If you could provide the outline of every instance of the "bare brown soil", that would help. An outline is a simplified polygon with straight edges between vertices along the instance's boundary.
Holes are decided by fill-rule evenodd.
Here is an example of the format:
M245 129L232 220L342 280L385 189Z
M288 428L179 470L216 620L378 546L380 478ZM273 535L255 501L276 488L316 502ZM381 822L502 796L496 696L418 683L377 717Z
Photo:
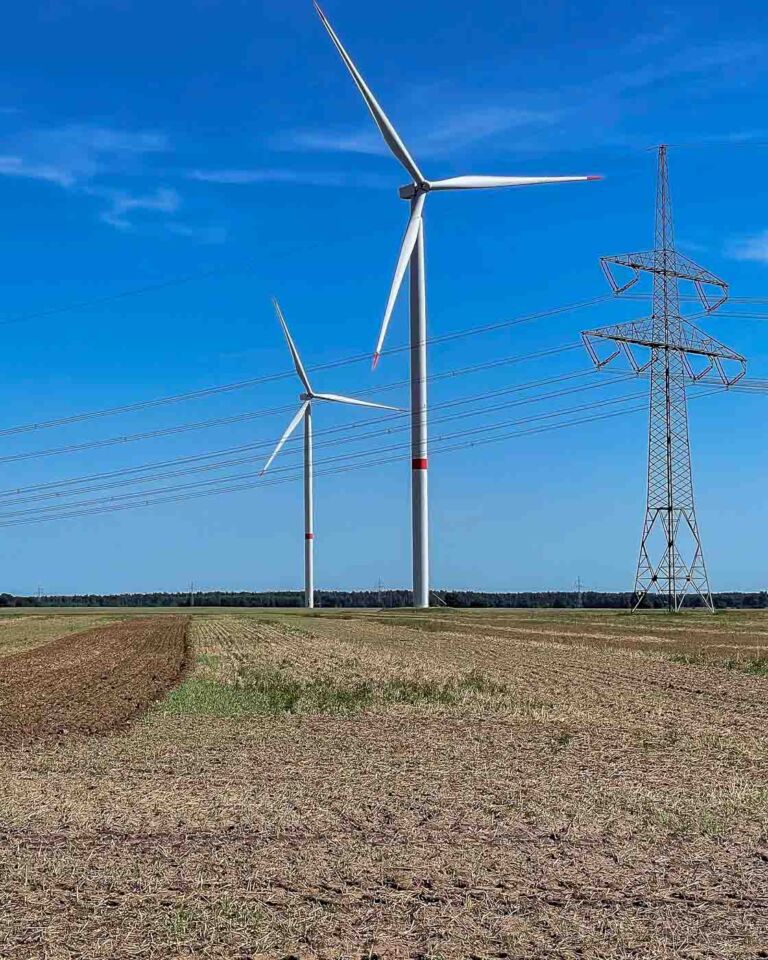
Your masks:
M73 633L81 632L96 626L104 626L110 622L126 618L116 615L69 613L63 615L57 614L49 615L35 612L15 615L4 613L0 618L0 657L21 652Z
M194 618L191 631L192 674L147 719L115 737L72 736L0 745L0 957L16 960L208 960L372 960L550 960L752 960L768 956L768 678L747 671L768 630L766 614L712 618L623 618L590 614L453 616L439 612L417 618L236 615ZM354 713L209 716L178 693L195 682L209 684L213 710L216 684L237 688L254 672L311 681L326 675L340 685L402 680L435 684L469 674L492 680L453 705L382 704ZM697 662L670 660L691 653Z
M141 713L180 678L185 662L186 617L129 620L62 637L47 644L0 659L0 736L2 740L74 733L101 733L119 728Z

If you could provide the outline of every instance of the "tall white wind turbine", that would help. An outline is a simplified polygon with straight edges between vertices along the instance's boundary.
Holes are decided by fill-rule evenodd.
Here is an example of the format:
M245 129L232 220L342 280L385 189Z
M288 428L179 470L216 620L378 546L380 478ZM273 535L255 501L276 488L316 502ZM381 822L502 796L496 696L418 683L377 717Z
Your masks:
M314 608L314 559L313 486L312 413L312 402L317 401L324 401L378 409L396 410L399 408L334 394L320 393L313 390L302 362L283 315L277 299L273 299L274 308L286 339L296 372L306 392L300 394L300 407L284 432L262 470L261 475L266 472L283 446L302 420L304 424L304 500L305 532L304 537L305 607Z
M410 267L411 444L412 496L413 601L415 607L429 607L429 562L428 533L426 307L423 210L427 194L433 191L480 189L602 179L594 176L460 176L431 182L423 174L359 72L318 4L313 3L329 35L351 75L388 147L412 180L399 190L400 197L410 201L411 213L400 250L373 359L374 369L378 363L396 299L403 281L406 268Z

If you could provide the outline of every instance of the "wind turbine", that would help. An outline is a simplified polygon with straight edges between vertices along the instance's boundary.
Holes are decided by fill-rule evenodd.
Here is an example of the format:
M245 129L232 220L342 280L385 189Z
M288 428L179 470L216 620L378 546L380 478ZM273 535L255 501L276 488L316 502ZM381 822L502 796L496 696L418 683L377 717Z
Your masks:
M277 300L273 299L274 308L286 339L296 372L306 392L300 394L300 407L284 432L262 470L261 475L266 472L283 446L302 420L304 421L304 487L305 545L304 549L305 569L305 607L314 608L314 561L313 550L314 540L313 517L313 462L312 439L312 403L317 400L379 409L398 410L399 408L334 394L315 392L312 388L306 372Z
M412 487L413 602L416 607L429 607L429 560L428 537L426 309L423 211L427 194L433 191L480 189L602 179L594 176L460 176L434 181L428 180L421 171L349 56L317 2L313 0L315 9L351 75L388 147L410 176L411 182L399 189L399 196L410 202L410 216L401 246L373 358L373 368L378 363L396 299L403 281L406 267L410 266L411 445Z

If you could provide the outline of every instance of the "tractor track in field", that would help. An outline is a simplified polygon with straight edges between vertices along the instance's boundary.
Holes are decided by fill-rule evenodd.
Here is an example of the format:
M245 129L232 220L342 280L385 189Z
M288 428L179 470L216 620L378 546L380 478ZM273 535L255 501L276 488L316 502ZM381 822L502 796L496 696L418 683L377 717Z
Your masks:
M189 618L168 616L130 619L59 638L39 647L0 659L0 743L71 734L101 734L124 728L181 679L187 668L187 631Z

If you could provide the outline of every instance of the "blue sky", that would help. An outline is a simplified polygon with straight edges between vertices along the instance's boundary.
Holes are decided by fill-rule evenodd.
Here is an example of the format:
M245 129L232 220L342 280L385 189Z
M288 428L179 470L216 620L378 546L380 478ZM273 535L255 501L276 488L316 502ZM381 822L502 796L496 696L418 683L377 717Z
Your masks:
M51 2L16 5L6 13L0 47L0 181L4 364L1 428L289 371L288 357L268 299L277 294L308 367L372 351L406 214L396 188L404 181L308 2ZM430 334L437 336L603 295L598 256L652 246L655 143L668 142L679 249L729 281L733 297L768 297L768 219L763 194L768 73L762 9L753 3L711 4L674 3L645 11L594 3L423 2L376 5L327 0L326 13L427 175L603 173L603 183L431 197L427 218ZM487 589L570 588L577 576L594 588L631 588L645 497L646 415L642 412L444 454L431 457L433 586ZM0 529L0 588L14 592L79 592L183 587L191 578L203 586L239 589L301 585L301 484L292 483L127 511ZM2 491L277 439L300 389L285 379L185 403L1 438L0 483ZM713 589L765 587L765 396L733 392L691 402L691 428L699 518ZM316 558L318 588L410 585L408 466L407 461L317 479ZM606 301L594 307L434 345L429 353L432 374L575 345L580 330L643 314L646 303ZM595 385L585 354L575 349L434 382L435 418L442 404L562 375ZM553 399L433 424L435 437L646 389L624 381ZM702 322L709 332L750 358L749 377L768 378L768 319L713 315ZM9 463L3 457L275 408L282 413L224 426ZM366 361L316 373L316 388L349 393L399 381L407 375L406 357L385 357L373 376ZM328 408L316 412L317 431L366 420L364 414ZM407 313L399 303L388 345L406 343ZM398 442L385 434L351 443L327 456ZM402 387L385 395L406 404ZM283 466L298 462L289 445Z

